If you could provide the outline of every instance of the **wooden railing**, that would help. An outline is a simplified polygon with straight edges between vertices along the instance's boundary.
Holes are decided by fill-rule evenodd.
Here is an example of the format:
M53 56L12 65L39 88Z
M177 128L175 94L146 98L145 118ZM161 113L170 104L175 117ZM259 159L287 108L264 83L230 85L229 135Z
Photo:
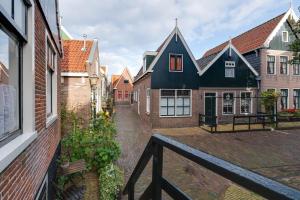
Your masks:
M300 199L300 191L294 189L270 179L233 164L206 153L190 147L174 140L158 134L154 134L151 138L147 145L134 170L127 183L123 192L124 195L128 194L128 200L134 200L135 196L135 185L141 174L152 157L153 157L152 177L152 181L146 189L139 199L149 199L158 200L162 199L162 190L163 190L174 199L183 200L192 199L174 185L168 181L163 176L163 149L166 148L184 157L209 170L231 181L236 184L241 186L265 198L275 200L293 200Z

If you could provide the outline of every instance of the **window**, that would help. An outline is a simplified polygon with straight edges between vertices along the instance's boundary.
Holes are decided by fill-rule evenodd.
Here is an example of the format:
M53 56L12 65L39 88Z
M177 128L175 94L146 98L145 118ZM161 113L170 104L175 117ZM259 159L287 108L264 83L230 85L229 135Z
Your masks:
M15 21L15 22L18 27L20 31L21 29L21 34L26 34L27 19L27 15L26 8L27 10L27 5L24 0L0 0L0 6L2 6L6 12L7 14L7 16L4 12L5 15Z
M283 89L279 90L281 91L281 109L284 110L288 108L288 89Z
M288 57L284 56L280 56L280 74L287 74L288 72Z
M49 117L53 116L54 106L54 97L55 97L54 93L54 89L55 85L54 82L55 76L54 78L55 73L56 59L55 53L49 41L47 43L47 61L46 80L46 105L47 117Z
M241 95L241 114L248 114L252 112L251 109L252 104L251 97L251 92L242 92Z
M267 56L267 74L275 74L275 56Z
M146 113L150 113L150 90L151 89L147 88L146 93Z
M186 116L190 115L190 90L179 90L177 91L176 106L176 115L179 116Z
M282 31L282 42L289 42L289 36L288 31Z
M191 90L161 90L160 105L160 116L190 116L191 114Z
M0 143L6 139L13 137L16 133L20 133L21 129L20 117L21 111L21 98L20 75L20 68L19 57L20 59L19 45L18 41L11 37L2 30L0 25L0 42L1 46L0 51Z
M129 82L128 78L127 80L126 78L124 81L125 84L128 84Z
M125 91L124 99L126 99L127 100L129 96L129 95L128 91Z
M225 61L225 77L228 78L234 78L235 76L235 62L233 61Z
M298 62L294 63L293 64L293 75L300 75L300 63Z
M183 70L183 65L182 58L183 56L179 54L170 54L169 63L169 71L172 72L182 72Z
M121 100L122 100L123 96L123 95L122 91L118 91L118 99Z
M294 97L294 101L293 99L294 103L294 108L296 109L300 109L300 89L294 89L293 95Z
M223 114L233 114L234 112L234 94L232 93L223 93Z

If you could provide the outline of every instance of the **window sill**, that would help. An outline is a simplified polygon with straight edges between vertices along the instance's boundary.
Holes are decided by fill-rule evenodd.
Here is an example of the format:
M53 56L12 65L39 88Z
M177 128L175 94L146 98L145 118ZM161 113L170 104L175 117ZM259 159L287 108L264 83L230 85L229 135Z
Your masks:
M37 133L35 132L31 132L33 133L24 133L17 137L13 140L2 147L0 149L1 154L0 155L0 173L16 158L37 138Z
M57 119L58 118L57 115L52 115L48 117L46 123L46 128L47 128L53 124Z
M189 115L185 115L187 116L160 116L160 118L190 118L193 116Z

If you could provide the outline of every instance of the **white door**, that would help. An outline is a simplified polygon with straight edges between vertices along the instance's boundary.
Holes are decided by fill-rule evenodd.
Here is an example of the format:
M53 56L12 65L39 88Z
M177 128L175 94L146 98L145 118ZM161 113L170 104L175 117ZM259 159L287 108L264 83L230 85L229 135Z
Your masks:
M138 114L140 114L140 96L139 98L140 94L140 89L138 89L137 96L138 110Z

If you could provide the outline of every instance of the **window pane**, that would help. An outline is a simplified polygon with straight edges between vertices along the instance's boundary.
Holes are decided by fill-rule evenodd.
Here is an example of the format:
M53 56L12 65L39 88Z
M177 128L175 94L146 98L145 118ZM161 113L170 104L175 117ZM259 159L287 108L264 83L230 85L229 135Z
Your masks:
M175 107L168 107L168 116L174 116L175 114Z
M167 107L161 107L160 111L160 115L165 116L167 115Z
M184 114L184 108L182 107L177 107L176 110L176 115L179 116Z
M179 106L183 106L183 98L177 98L176 105Z
M25 33L25 19L26 21L25 12L25 5L23 1L24 0L14 0L15 4L14 11L14 18L17 25L19 26L23 33Z
M48 68L47 73L47 78L46 82L47 80L46 96L47 114L47 116L51 115L52 111L52 73L51 69Z
M175 96L175 90L161 90L161 96Z
M167 98L161 98L160 105L163 106L167 106Z
M190 107L184 107L184 115L190 115Z
M19 118L20 105L19 98L20 91L19 84L19 61L18 63L19 58L18 43L12 39L7 35L0 29L0 140L7 136L11 133L19 129L20 129Z
M175 99L173 98L168 98L168 106L175 106Z
M229 67L231 68L225 67L225 77L230 78L234 78L235 76L235 68Z
M184 98L184 106L190 106L190 98Z
M177 96L190 96L190 90L177 90Z
M0 4L9 15L10 16L12 16L12 0L0 0Z

